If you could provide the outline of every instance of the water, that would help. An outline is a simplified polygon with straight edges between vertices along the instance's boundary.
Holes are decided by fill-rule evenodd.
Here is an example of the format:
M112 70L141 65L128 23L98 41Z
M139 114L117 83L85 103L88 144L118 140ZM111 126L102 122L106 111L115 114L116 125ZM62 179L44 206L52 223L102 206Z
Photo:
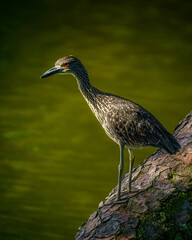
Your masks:
M73 239L78 228L98 206L99 202L103 200L117 183L117 168L119 161L119 147L107 137L78 91L75 79L71 76L55 76L43 80L39 78L42 73L53 66L55 61L59 58L69 54L79 57L86 67L90 75L91 82L99 89L117 94L130 99L142 105L154 114L171 133L178 123L191 109L191 78L192 74L191 63L192 45L191 41L192 33L191 8L192 4L188 2L171 1L151 2L147 4L143 2L118 2L110 3L82 1L81 2L41 1L13 3L6 7L10 10L1 15L2 23L0 30L2 32L1 47L0 116L0 142L0 239L4 240L23 239L28 240L36 239L45 240ZM135 150L136 161L135 166L156 149L148 148L141 150ZM128 168L128 160L125 165L125 173ZM127 152L124 157L129 158Z

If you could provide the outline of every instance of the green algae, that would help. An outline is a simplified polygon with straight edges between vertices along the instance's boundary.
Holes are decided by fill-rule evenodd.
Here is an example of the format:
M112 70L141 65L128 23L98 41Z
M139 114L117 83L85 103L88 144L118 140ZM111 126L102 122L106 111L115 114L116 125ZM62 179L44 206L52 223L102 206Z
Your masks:
M144 216L140 221L139 226L137 230L137 239L144 240L150 239L150 240L154 239L154 240L158 239L181 240L179 239L185 240L192 239L192 189L190 189L185 192L177 192L175 197L167 200L162 205L161 210L151 212Z

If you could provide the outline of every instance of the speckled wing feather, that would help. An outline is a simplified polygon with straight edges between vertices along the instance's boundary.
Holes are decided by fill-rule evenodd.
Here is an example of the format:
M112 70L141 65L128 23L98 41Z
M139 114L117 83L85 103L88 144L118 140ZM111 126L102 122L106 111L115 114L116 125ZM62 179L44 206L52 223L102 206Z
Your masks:
M118 139L128 147L132 148L149 146L153 146L166 149L169 153L174 153L178 150L179 146L176 140L162 125L155 117L146 110L140 106L130 101L125 99L119 98L118 108L114 106L110 110L107 115L108 129L106 130L110 130L110 133L106 133L113 139ZM115 101L117 103L117 97Z

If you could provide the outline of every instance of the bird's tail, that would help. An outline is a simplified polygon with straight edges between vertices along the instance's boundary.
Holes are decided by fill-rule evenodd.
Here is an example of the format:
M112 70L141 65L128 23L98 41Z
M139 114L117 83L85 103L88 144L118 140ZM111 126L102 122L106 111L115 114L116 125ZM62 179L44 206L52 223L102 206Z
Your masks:
M166 131L167 132L163 131L163 136L164 134L162 141L159 143L163 146L160 147L163 148L168 152L171 154L176 154L179 150L181 147L176 138L166 130Z

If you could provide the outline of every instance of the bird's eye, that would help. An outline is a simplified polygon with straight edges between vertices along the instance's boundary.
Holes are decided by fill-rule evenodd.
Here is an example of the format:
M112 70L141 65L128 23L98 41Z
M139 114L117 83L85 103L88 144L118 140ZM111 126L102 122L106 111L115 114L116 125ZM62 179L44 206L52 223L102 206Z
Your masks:
M65 66L63 67L69 67L69 63L67 63L63 65Z

